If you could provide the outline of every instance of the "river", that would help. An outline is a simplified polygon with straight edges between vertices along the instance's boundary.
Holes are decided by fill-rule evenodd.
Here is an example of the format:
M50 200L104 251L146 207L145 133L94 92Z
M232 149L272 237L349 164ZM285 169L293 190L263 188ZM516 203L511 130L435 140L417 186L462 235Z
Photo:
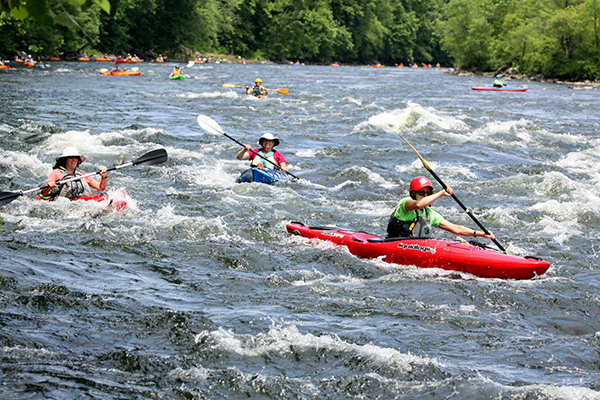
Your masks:
M166 78L175 64L140 63L141 77L116 77L97 74L107 63L56 62L41 70L14 65L0 72L0 191L16 191L40 187L64 148L73 145L86 156L83 171L125 164L152 150L164 147L170 156L166 164L123 168L108 174L109 196L128 200L127 210L109 213L101 202L34 201L34 194L26 194L0 208L3 225L0 235L0 399L43 399L595 399L600 399L600 246L600 91L592 88L576 90L562 84L510 81L511 86L529 85L528 92L504 93L473 91L472 86L491 85L491 78L455 76L442 69L340 66L204 64L181 69L188 79L174 82ZM429 173L400 135L409 140L433 169L508 251L542 258L552 263L547 273L526 281L490 279L438 269L421 269L356 258L343 248L288 235L284 226L291 220L311 225L331 225L383 235L390 212L407 192L411 178ZM273 185L234 183L248 163L234 159L240 146L228 138L203 131L195 122L198 114L211 116L230 137L253 145L264 132L274 133L296 179ZM289 95L274 93L258 100L221 84L250 85L259 76L267 88L289 88ZM477 227L450 197L436 201L435 209L454 223ZM436 236L453 238L449 233L438 230Z

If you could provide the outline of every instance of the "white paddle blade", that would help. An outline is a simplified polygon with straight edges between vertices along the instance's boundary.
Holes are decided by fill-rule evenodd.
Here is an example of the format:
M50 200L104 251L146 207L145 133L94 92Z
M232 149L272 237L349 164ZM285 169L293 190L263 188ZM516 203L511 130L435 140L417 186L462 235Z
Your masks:
M188 62L186 67L188 68L192 68L190 67L194 66L195 62L194 61L190 61Z
M198 123L201 128L210 133L215 134L224 134L224 132L216 121L210 117L206 115L198 115L197 120Z

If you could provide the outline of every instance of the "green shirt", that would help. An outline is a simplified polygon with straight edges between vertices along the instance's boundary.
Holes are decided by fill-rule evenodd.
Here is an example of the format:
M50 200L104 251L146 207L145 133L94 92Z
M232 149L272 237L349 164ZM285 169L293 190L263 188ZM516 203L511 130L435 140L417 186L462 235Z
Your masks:
M416 210L406 211L405 206L406 202L412 198L406 197L401 200L396 208L394 214L395 218L401 221L413 221L417 218ZM439 213L430 208L429 207L431 225L437 227L438 227L443 218ZM426 217L424 209L418 210L424 218Z

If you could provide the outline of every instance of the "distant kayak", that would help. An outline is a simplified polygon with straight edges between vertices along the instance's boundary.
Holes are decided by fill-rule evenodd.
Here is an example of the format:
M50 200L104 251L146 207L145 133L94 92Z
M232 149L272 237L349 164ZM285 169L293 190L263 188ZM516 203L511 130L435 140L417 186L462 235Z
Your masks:
M98 57L94 59L96 60L94 61L101 61L105 62L109 61L113 61L113 60L107 57Z
M34 67L37 68L43 69L47 67L43 64L35 64Z
M179 75L175 75L168 78L171 80L185 80L185 76L181 74Z
M4 69L8 70L10 67L6 65L2 65L1 64L0 69Z
M22 65L29 67L34 66L35 64L31 62L24 62L24 64Z
M120 211L127 208L127 200L117 200L111 199L106 195L102 193L97 193L90 196L71 199L73 201L95 201L101 203L106 203L107 207L109 207L117 211ZM36 200L44 200L40 196L36 196Z
M373 259L379 258L383 262L405 265L413 265L419 268L436 268L467 273L486 278L517 279L530 279L543 274L548 270L550 263L534 257L523 257L506 254L476 243L470 243L453 240L426 238L395 238L385 239L371 234L332 227L310 227L298 222L290 222L286 226L288 232L302 237L323 240L347 247L349 252L358 257Z
M472 87L472 90L489 91L498 91L517 92L524 92L528 90L530 88L526 87L517 87L505 86L503 87Z
M287 178L287 175L283 172L275 170L263 168L250 168L242 173L240 177L237 180L238 183L249 183L253 182L269 184L273 184Z
M143 60L124 59L115 59L117 60L113 60L117 63L133 63L142 62Z
M89 58L87 57L81 57L77 59L80 61L85 62L89 61Z
M119 71L113 72L109 71L107 72L103 71L99 71L100 74L105 75L125 76L137 76L141 75L141 72L137 71Z
M50 56L50 61L60 61L60 58L58 57L53 57L55 56L51 57Z

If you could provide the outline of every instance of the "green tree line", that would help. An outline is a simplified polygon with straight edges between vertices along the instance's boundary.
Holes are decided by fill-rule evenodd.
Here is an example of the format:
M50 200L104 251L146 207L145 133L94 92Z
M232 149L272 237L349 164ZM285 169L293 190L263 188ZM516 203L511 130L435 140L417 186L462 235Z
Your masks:
M177 0L0 0L0 54L6 57L21 51L43 55L75 55L84 50L90 53L116 54L135 53L149 58L159 53L174 58L185 56L188 51L234 54L249 58L300 61L311 63L340 62L366 64L377 62L384 64L434 63L479 71L499 71L512 68L519 73L536 73L551 77L578 79L599 79L600 73L600 0Z

